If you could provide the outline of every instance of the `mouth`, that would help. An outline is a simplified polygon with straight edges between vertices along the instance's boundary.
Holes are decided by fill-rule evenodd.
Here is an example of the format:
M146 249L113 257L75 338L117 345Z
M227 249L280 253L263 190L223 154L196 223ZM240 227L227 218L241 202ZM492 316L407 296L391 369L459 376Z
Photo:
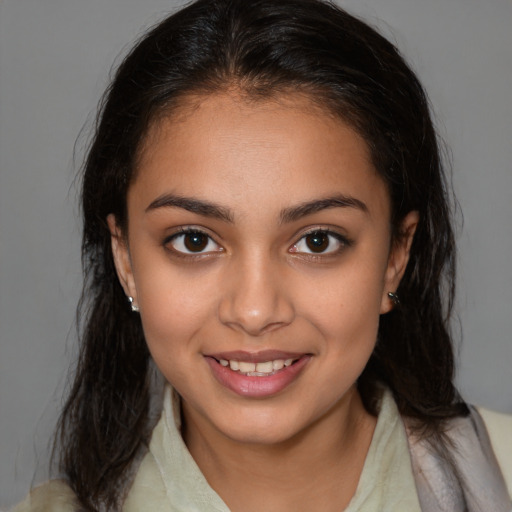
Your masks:
M225 387L241 396L258 398L267 397L280 392L297 379L303 369L311 358L311 354L288 353L275 351L266 351L257 353L234 352L206 355L205 357L217 381Z
M219 358L218 363L224 367L229 367L230 370L238 372L242 375L256 377L264 377L273 375L284 368L288 367L297 362L299 358L289 358L285 359L277 359L255 363L247 361L240 361L236 359L232 359L228 360Z

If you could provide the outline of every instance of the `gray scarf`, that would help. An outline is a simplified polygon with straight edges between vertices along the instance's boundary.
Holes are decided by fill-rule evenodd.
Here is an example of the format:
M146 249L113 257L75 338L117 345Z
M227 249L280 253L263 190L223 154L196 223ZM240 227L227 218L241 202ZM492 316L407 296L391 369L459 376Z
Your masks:
M512 504L502 475L493 451L485 425L480 415L474 407L470 407L470 415L465 418L458 418L450 421L446 434L446 451L450 457L441 457L439 449L435 450L428 441L419 439L405 420L414 476L422 512L512 512Z

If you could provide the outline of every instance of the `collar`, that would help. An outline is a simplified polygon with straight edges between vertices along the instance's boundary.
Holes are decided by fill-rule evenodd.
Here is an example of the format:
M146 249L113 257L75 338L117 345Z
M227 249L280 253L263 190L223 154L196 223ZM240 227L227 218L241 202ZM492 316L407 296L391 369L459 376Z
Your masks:
M216 492L211 488L190 454L181 436L180 396L170 387L166 385L162 415L154 430L148 452L143 460L123 508L124 512L133 512L143 509L150 509L155 512L229 512L228 507ZM391 393L386 389L382 397L379 415L374 433L356 492L345 512L380 512L384 510L406 510L410 512L420 512L419 504L412 471L405 430Z

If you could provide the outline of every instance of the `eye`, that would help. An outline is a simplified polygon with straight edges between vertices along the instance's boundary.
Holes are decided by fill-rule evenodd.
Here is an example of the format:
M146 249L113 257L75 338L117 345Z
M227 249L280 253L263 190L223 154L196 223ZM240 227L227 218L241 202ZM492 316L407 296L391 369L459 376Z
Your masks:
M165 245L168 246L170 245L175 252L186 254L200 254L214 252L219 252L223 250L209 235L199 230L190 229L177 233L166 240Z
M319 254L331 254L337 252L344 246L348 245L348 241L344 237L337 233L335 233L325 230L315 230L304 235L293 245L290 251L296 253Z

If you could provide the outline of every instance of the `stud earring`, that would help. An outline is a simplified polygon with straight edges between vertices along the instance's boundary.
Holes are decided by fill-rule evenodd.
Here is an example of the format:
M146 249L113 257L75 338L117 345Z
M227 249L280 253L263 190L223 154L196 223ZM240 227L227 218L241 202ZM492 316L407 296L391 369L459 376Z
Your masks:
M399 306L400 304L400 300L397 294L392 292L388 292L388 294L387 294L389 298L393 303L394 306Z
M133 297L129 296L128 299L129 302L131 307L132 312L139 312L139 308L134 302L134 301Z

